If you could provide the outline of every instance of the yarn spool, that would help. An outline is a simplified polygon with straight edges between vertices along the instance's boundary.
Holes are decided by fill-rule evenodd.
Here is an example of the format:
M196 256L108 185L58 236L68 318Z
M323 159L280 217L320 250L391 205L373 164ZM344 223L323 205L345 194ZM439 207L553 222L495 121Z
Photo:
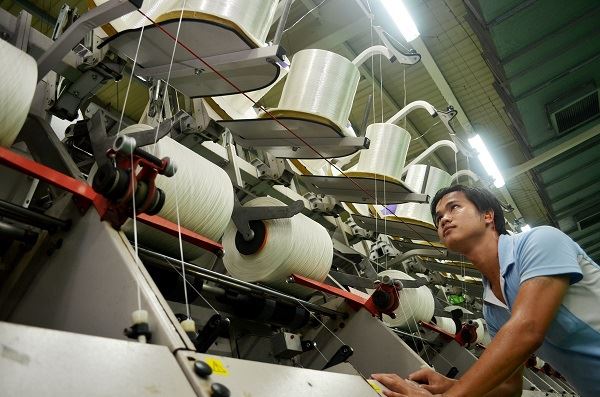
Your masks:
M185 0L184 18L204 20L227 26L232 26L240 30L258 46L263 46L276 10L278 0ZM141 8L144 13L157 22L162 22L168 20L179 20L181 13L182 0L165 0L161 1L145 1ZM132 12L111 22L112 27L118 32L150 25L150 21L138 12ZM109 0L95 0L97 6Z
M405 180L405 184L413 190L418 193L426 194L432 197L442 188L449 186L451 182L451 175L440 169L432 166L420 164L409 166ZM434 226L432 217L430 211L430 205L427 203L405 203L397 206L395 214L401 218L415 220L427 224L433 228Z
M417 330L419 321L431 321L434 313L434 299L430 289L426 286L422 286L418 288L406 288L399 291L399 307L394 311L396 318L394 319L384 314L383 319L388 326L395 327L413 332ZM396 270L386 270L379 273L379 277L387 276L393 279L406 280L413 280L415 279L403 272Z
M0 146L9 147L13 144L23 125L28 114L37 84L37 65L34 59L26 53L15 47L4 40L0 39L0 53L3 55L0 59L0 91L0 124L2 127L0 130Z
M477 331L476 329L477 337L475 344L476 343L482 344L485 340L487 332L487 325L484 319L477 319L472 321L478 324Z
M356 169L345 173L350 176L367 176L394 181L401 181L402 174L411 138L410 134L404 129L394 124L382 123L376 123L367 126L366 136L370 141L369 148L360 152L360 157Z
M457 330L455 321L453 319L446 317L435 316L434 319L437 326L439 328L453 335L455 335Z
M253 228L255 235L254 239L248 242L244 240L232 223L228 226L223 239L225 251L223 262L228 272L234 277L245 281L262 283L279 290L287 292L296 296L306 296L314 290L298 285L285 283L289 276L294 273L319 281L324 281L330 269L333 256L333 245L330 237L325 228L313 220L302 214L296 214L291 218L266 220L255 222ZM270 197L259 197L246 203L244 207L280 206L284 204L278 200Z
M181 144L168 137L164 137L156 143L142 148L160 158L169 157L177 164L177 172L172 178L161 175L156 176L156 186L164 191L167 200L158 215L172 222L177 223L175 195L177 195L180 221L181 226L216 241L220 239L231 218L234 203L233 188L229 178L225 171ZM179 239L167 237L162 233L148 226L138 223L138 235L141 243L153 248L159 248L164 252L179 258ZM195 258L202 254L203 250L190 244L184 243L184 256L189 259ZM123 129L121 133L126 134L147 129L152 127L146 125L138 124ZM129 235L133 232L132 220L129 220L123 227L124 231Z
M360 75L356 66L346 58L333 52L317 49L307 49L298 52L294 55L278 106L276 111L299 112L323 117L332 122L345 132L354 98L358 85Z

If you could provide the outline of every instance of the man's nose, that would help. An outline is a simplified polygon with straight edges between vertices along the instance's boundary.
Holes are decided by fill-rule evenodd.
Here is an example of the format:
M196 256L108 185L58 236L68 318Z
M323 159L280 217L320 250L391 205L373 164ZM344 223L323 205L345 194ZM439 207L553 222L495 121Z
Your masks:
M439 224L442 228L444 227L446 223L450 222L451 220L448 214L444 214L441 218Z

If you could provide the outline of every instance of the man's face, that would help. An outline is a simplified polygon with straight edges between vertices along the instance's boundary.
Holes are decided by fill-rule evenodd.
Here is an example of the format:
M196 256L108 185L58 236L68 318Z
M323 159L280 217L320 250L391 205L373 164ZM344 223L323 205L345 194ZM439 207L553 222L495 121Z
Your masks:
M442 197L436 206L436 215L434 220L437 225L437 231L440 239L445 245L449 249L456 252L465 252L470 248L470 244L474 243L480 235L484 233L486 229L486 225L493 222L493 212L489 211L482 214L472 202L468 200L466 196L463 192L458 191L449 193Z

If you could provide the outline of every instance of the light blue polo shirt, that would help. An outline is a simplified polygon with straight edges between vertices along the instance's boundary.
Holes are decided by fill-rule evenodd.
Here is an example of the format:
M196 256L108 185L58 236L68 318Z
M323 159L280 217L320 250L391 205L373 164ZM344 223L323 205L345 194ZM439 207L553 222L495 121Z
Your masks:
M548 226L534 228L527 232L514 235L500 235L498 249L502 292L507 305L498 300L493 293L488 282L484 277L484 316L492 338L510 317L510 311L516 299L520 285L527 280L539 276L569 275L571 284L556 316L550 326L543 343L536 354L564 376L580 395L586 397L600 397L600 269L571 238L559 230ZM544 304L543 294L539 299L539 306Z

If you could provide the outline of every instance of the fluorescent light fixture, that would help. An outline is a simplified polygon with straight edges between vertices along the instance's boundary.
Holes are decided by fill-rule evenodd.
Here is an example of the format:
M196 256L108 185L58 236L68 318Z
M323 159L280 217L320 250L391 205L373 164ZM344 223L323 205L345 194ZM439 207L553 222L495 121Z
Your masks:
M419 32L416 26L404 4L402 0L380 0L392 19L396 24L406 41L409 42L415 39L419 36Z
M532 229L531 228L529 225L529 224L524 224L526 225L521 226L521 230L522 232L526 232Z
M469 142L474 149L478 152L478 157L483 166L488 174L494 179L494 185L498 188L505 186L505 182L495 163L492 158L483 141L478 134L473 137L469 138Z

